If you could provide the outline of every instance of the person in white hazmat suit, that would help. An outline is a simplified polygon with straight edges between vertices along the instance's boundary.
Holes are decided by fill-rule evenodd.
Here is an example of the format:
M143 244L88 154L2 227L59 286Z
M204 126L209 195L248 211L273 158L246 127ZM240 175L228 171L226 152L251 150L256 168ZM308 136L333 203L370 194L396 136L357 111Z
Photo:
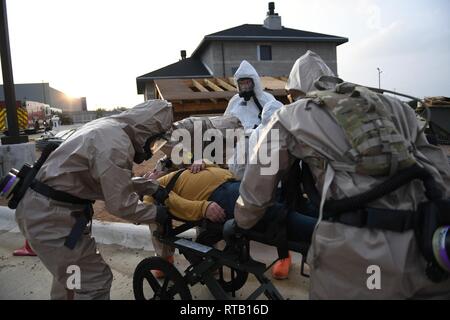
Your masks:
M234 212L237 227L250 230L262 217L266 209L274 203L274 189L282 177L289 173L296 161L303 160L302 172L309 168L310 184L303 178L302 183L317 188L315 198L319 217L308 254L308 263L310 267L310 299L369 299L450 298L450 280L444 276L439 279L430 273L428 258L422 252L422 237L415 232L426 225L411 217L419 212L420 204L427 204L430 198L448 199L450 192L450 167L442 150L429 144L419 127L414 111L408 105L393 97L376 93L366 88L334 79L317 78L329 69L316 54L310 52L296 62L289 78L287 86L295 102L278 110L261 134L258 144L270 146L271 158L278 159L278 167L272 173L261 170L268 166L257 162L247 166ZM424 173L433 180L433 184L425 185L419 179L404 183L383 195L388 186L394 183L389 177L398 177L412 169ZM314 87L323 89L302 96ZM367 120L363 125L355 125L362 119ZM273 136L269 133L277 129L278 135ZM341 204L341 211L337 212L336 204ZM256 156L257 149L251 156Z
M235 82L239 92L231 98L225 111L224 115L232 115L240 119L245 131L245 139L240 139L236 147L236 151L232 158L227 161L230 170L238 180L242 179L248 159L249 138L253 130L257 128L261 123L262 116L264 109L277 110L284 105L273 97L274 96L264 91L260 78L257 72L251 64L244 59L240 65L234 76Z
M281 107L281 102L277 101L274 96L264 91L260 78L257 72L251 64L244 59L235 73L234 77L239 93L235 95L231 98L225 111L224 115L232 115L238 117L245 129L255 129L261 122L261 117L263 109L268 103L273 103Z
M159 188L155 181L142 178L132 178L133 162L139 163L151 157L151 143L155 136L166 132L171 126L173 117L171 104L162 100L150 100L120 114L95 120L86 124L55 150L50 155L37 174L34 182L27 191L16 209L16 219L21 231L43 263L53 276L51 299L109 299L111 283L113 278L111 270L97 251L95 240L91 237L87 223L92 217L92 201L103 200L108 211L112 214L135 223L149 223L154 221L158 211L165 208L145 204L139 200L140 195L151 194ZM67 280L77 269L80 277L79 283Z

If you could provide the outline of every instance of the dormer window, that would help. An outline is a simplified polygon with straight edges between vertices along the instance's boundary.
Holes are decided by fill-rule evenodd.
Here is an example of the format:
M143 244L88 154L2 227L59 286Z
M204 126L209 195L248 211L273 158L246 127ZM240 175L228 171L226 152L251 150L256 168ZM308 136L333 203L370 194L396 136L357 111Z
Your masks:
M271 61L272 59L272 50L270 45L258 45L258 51L257 49L258 56L258 60L261 61Z

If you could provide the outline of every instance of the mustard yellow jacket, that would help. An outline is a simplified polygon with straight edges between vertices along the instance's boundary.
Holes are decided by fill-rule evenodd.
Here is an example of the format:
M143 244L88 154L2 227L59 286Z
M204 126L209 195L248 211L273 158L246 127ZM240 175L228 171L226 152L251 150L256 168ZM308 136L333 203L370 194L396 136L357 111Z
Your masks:
M215 189L227 181L233 179L232 173L228 170L213 166L208 166L203 170L194 174L189 170L185 170L179 177L167 200L165 204L173 215L184 220L191 221L199 220L203 218L207 208L210 203L209 198ZM158 179L159 184L164 187L167 185L176 172L173 172ZM153 196L144 196L144 203L154 203Z

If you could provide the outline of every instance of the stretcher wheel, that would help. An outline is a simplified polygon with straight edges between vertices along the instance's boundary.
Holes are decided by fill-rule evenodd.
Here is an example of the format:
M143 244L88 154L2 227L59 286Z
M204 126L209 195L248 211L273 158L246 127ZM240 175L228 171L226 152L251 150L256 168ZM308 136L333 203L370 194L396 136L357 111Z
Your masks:
M248 272L238 270L224 266L222 266L219 270L220 274L220 278L217 280L223 289L227 292L233 292L238 290L243 287L247 280L248 276ZM229 271L227 275L227 279L224 279L225 268L230 270ZM234 273L233 279L232 280L231 274Z
M173 300L177 299L186 300L191 300L192 298L190 291L184 279L177 269L171 264L165 260L159 257L151 257L145 259L139 263L133 275L133 287L134 295L136 300ZM164 278L159 280L152 274L151 270L159 270L166 274Z

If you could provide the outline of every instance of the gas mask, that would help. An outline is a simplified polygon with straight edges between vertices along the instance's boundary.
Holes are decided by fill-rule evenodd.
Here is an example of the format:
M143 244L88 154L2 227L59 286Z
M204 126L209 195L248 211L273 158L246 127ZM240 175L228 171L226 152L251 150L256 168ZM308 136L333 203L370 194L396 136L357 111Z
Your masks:
M174 168L174 165L172 161L168 156L164 156L164 157L158 160L156 165L155 167L156 171L158 171L167 172L173 168Z
M138 164L142 163L142 162L150 159L153 155L151 148L154 143L164 135L162 134L158 134L148 138L142 148L144 153L140 152L136 152L133 161Z
M239 96L245 100L245 101L249 101L254 95L254 83L252 78L241 78L236 82L238 82Z

